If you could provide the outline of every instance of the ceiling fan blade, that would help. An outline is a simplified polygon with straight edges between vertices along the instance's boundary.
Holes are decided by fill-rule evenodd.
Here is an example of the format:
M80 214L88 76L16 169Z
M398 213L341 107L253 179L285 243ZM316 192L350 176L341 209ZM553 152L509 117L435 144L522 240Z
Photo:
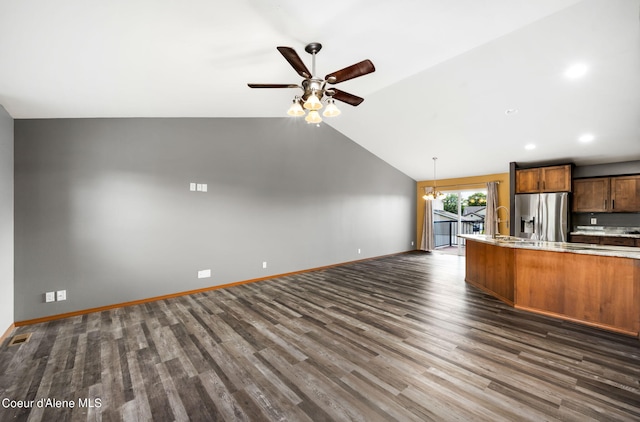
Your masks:
M367 59L355 64L329 74L325 76L325 80L329 83L334 84L338 83L361 76L371 73L375 71L375 67L371 61Z
M357 106L362 103L364 99L355 95L333 88L332 91L334 92L331 97L335 99L351 105L353 106Z
M249 88L299 88L299 86L295 84L264 84L248 83Z
M304 63L293 48L289 47L285 47L279 46L277 49L300 76L306 79L312 77L311 72L307 68Z

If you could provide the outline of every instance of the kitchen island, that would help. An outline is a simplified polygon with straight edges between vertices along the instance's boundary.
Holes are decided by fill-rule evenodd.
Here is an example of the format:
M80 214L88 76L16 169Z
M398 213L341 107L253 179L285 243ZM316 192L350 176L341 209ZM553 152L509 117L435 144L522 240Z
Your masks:
M637 337L640 333L640 248L621 247L525 240L506 236L495 237L480 235L460 235L466 242L466 281L516 308L589 325Z

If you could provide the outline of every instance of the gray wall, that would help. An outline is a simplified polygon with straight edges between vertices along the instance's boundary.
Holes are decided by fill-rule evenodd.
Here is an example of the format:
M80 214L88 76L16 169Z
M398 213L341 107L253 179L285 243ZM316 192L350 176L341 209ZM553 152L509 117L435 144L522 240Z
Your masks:
M15 121L15 320L18 321L140 299L410 250L415 234L415 182L328 126L312 127L299 120L282 119L72 119ZM68 301L44 304L44 292L67 289ZM189 192L189 182L208 183L208 193ZM212 278L197 279L197 270L212 269Z
M640 227L640 213L572 213L572 226L585 225L589 225L592 217L596 217L598 226L631 227ZM573 175L574 178L582 178L611 176L633 174L640 174L640 161L623 162L585 166L578 166L574 168Z
M14 293L14 123L11 117L0 104L0 337L14 323L14 303L13 299Z
M583 166L576 166L573 170L572 178L585 178L607 176L635 174L640 174L640 161L628 161L626 162L612 163Z

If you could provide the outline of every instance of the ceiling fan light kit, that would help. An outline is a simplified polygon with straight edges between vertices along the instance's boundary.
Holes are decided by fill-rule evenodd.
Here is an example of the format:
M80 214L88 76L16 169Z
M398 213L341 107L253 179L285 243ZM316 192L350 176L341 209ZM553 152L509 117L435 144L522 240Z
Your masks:
M327 105L323 113L325 117L337 117L341 112L335 104L334 99L355 106L359 105L365 99L331 87L327 87L327 83L332 85L374 72L375 68L371 60L365 60L329 74L322 79L316 77L315 58L322 47L321 43L314 42L307 45L304 50L312 56L312 71L309 71L294 49L290 47L277 47L277 49L303 80L301 85L291 84L262 84L248 83L249 88L299 88L303 90L303 94L294 98L293 103L286 113L295 117L305 115L305 110L309 110L304 120L311 124L318 124L323 121L318 111L323 108L323 100Z

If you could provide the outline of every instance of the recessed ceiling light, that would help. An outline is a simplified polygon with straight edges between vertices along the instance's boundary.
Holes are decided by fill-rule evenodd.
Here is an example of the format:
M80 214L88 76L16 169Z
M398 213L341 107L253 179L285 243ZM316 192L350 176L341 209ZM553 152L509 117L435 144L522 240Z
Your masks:
M594 140L595 138L596 137L592 134L587 133L580 136L578 139L581 143L588 143Z
M566 69L564 73L565 77L572 79L579 78L583 76L587 73L588 69L587 65L583 63L579 63L573 65Z
M536 146L537 145L529 143L531 144L529 144L525 145L525 149L528 150L532 150L536 148Z
M517 109L512 108L510 109L505 110L505 114L508 116L512 115L517 114L519 110Z

